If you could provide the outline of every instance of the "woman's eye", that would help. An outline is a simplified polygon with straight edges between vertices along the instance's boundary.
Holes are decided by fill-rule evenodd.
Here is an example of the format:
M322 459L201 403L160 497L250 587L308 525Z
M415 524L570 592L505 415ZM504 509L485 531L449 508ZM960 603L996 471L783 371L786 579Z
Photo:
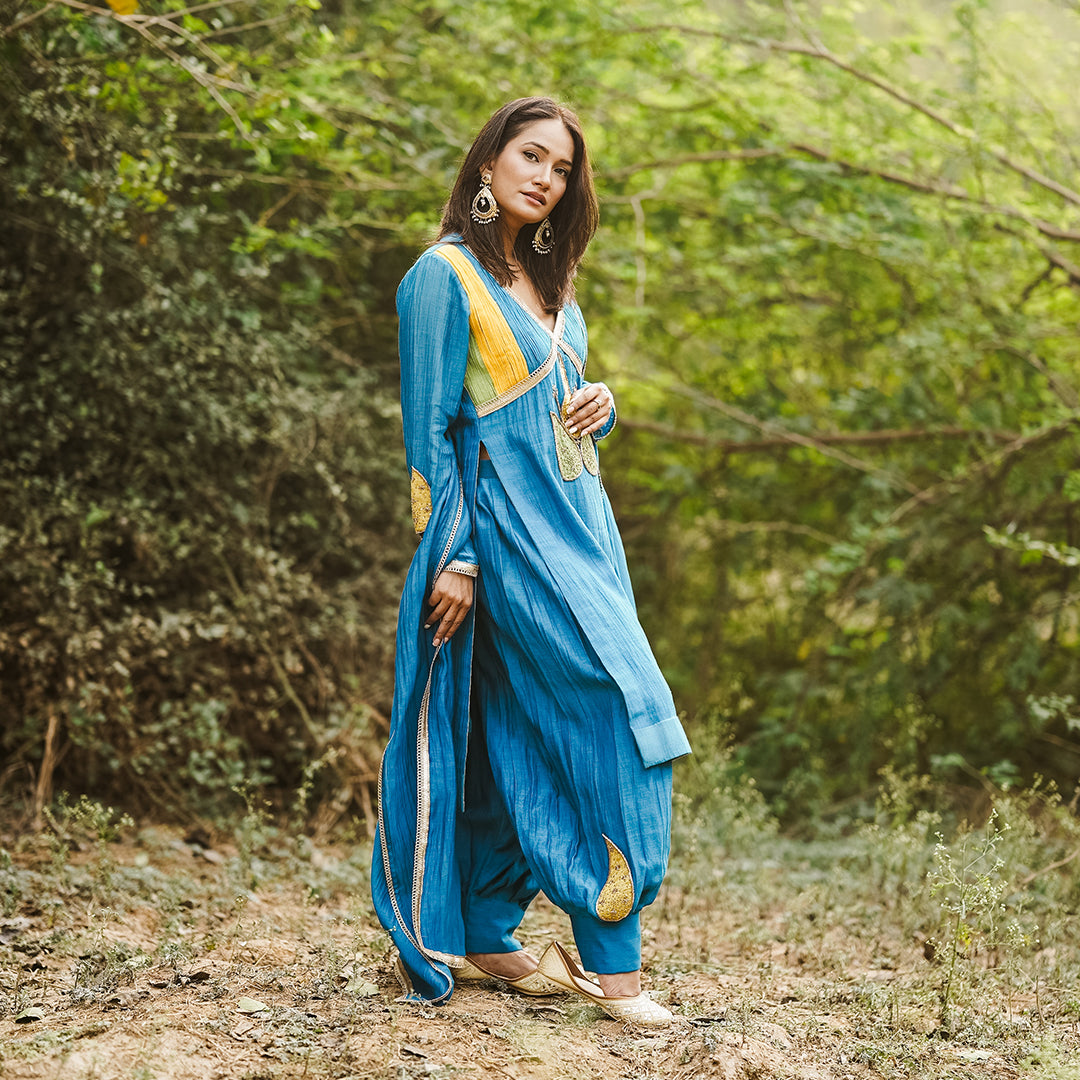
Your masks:
M538 160L538 159L535 153L529 150L523 152L525 157L530 161L534 161Z

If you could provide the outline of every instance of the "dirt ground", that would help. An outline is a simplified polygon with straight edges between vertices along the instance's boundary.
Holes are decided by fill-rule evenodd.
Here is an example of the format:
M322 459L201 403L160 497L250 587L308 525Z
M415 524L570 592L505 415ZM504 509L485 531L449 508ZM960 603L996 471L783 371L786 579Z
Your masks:
M679 1025L653 1036L629 1030L591 1006L570 998L526 999L492 985L458 989L444 1008L422 1008L399 1001L388 941L371 914L362 853L334 847L256 858L229 843L167 829L143 829L136 840L69 850L15 843L0 872L6 879L6 917L0 919L0 1075L6 1080L252 1080L453 1077L764 1080L852 1080L857 1077L1013 1078L1080 1077L1080 1042L1075 1015L1050 1019L1019 981L1007 1000L990 999L986 1037L940 1038L925 942L867 930L855 909L820 911L821 887L794 888L783 866L755 868L755 890L775 879L775 900L740 903L732 890L714 895L675 876L645 919L645 973L648 989L677 1013ZM541 898L527 916L520 938L537 954L552 937L570 942L565 916Z

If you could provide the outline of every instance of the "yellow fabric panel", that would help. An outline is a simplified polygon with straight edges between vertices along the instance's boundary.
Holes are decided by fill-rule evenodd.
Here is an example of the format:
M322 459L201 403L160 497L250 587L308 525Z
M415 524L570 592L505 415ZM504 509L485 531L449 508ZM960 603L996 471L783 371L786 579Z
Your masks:
M456 245L447 245L436 250L450 262L466 291L470 304L470 331L482 361L490 377L496 396L506 392L529 376L529 367L519 345L498 304L481 278L467 255Z

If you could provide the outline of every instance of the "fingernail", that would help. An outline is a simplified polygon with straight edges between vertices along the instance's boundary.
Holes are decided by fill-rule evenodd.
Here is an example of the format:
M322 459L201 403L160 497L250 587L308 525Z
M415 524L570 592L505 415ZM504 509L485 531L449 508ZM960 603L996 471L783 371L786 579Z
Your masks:
M424 629L426 630L430 629L430 624L424 624Z
M571 425L568 429L568 430L570 434L574 434L578 431L576 425Z

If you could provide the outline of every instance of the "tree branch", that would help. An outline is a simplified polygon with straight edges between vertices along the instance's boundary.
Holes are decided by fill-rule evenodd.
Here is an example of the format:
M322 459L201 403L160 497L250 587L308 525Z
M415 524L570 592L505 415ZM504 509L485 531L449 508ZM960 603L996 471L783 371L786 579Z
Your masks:
M251 0L210 0L210 2L202 3L179 10L170 11L167 17L170 19L182 17L187 15L206 10L225 7L240 3L247 3Z
M1019 309L1023 307L1038 288L1045 283L1051 278L1054 268L1051 263L1041 271L1023 290L1019 301L1016 306Z
M850 171L873 176L918 192L966 202L983 211L1024 221L1051 239L1080 242L1080 232L1064 229L1042 219L1036 218L1014 207L992 203L974 196L960 186L921 181L890 171L860 164L832 156L827 150L804 143L793 143L790 148Z
M136 16L120 16L111 11L77 0L56 0L64 6L112 19L121 24L129 26L154 47L166 55L212 96L222 110L229 116L241 138L248 142L254 141L235 109L224 97L218 85L224 84L231 89L247 92L248 88L220 80L203 71L149 31L146 24L156 21L161 17L141 19ZM173 30L177 29L173 23L167 23Z
M367 193L373 191L401 191L408 190L405 185L376 177L364 177L368 182L360 184L343 177L339 182L332 182L303 177L255 173L241 170L223 169L204 166L190 170L191 175L231 179L273 185L295 187L299 190L320 191L333 193L347 191Z
M764 421L737 407L691 387L675 384L670 387L670 391L687 398L702 406L713 409L744 425L760 431L767 436L809 449L878 478L893 488L899 488L915 496L921 490L908 481L842 450L836 449L812 437L791 431L772 421Z
M1036 871L1031 872L1017 882L1017 887L1021 889L1025 888L1041 876L1052 871L1063 867L1078 857L1080 857L1080 848L1078 848L1070 854Z
M911 96L896 86L876 76L861 70L846 62L826 48L821 47L768 41L758 44L772 51L790 52L824 60L860 80L879 89L896 100L919 112L965 141L978 142L974 132L951 121L943 114ZM1080 207L1080 193L1073 190L1013 159L1000 148L992 146L985 148L1000 164L1071 203Z
M1068 409L1075 410L1080 409L1080 396L1071 385L1058 378L1038 355L1032 352L1027 352L1006 342L994 343L991 347L999 349L1024 361L1043 376L1059 399Z
M825 61L860 81L872 86L943 127L958 138L982 146L975 132L951 120L944 114L909 94L899 87L842 59L822 44L808 44L742 36L706 28L675 24L655 24L648 26L633 26L625 28L631 33L653 33L664 30L678 32L693 36L702 36L776 53L800 55ZM1080 193L1015 160L999 147L983 146L987 153L1008 169L1075 205L1080 206Z
M1051 264L1064 272L1067 276L1070 285L1074 287L1080 287L1080 266L1066 258L1053 248L1037 241L1032 241L1035 245ZM994 227L998 230L1023 240L1024 238L1014 230L998 222Z
M44 15L56 5L59 0L51 0L37 10L5 27L0 33L0 38L10 36L29 23Z
M200 35L200 40L225 36L248 31L253 29L272 26L288 21L294 17L290 12L280 15L230 27L225 27Z
M993 203L977 198L960 186L919 180L890 170L862 164L834 156L824 148L801 142L795 142L781 148L753 148L682 155L666 159L641 162L602 174L597 178L619 181L643 171L679 167L683 165L724 161L750 161L781 157L793 151L839 167L845 171L875 177L920 193L964 202L985 213L1000 215L1022 221L1050 239L1080 242L1080 232L1063 228L1011 206Z
M979 475L983 474L1034 445L1063 437L1070 427L1080 427L1080 414L1073 414L1064 420L1045 427L1027 436L1021 436L999 450L975 463L959 475L920 491L895 509L889 517L886 524L892 525L908 514L912 509L933 503L959 489Z
M991 429L972 429L957 427L944 427L932 429L885 429L870 431L836 432L826 433L816 432L809 436L815 443L830 446L847 444L869 446L942 439L980 439L1003 443L1013 442L1020 436L1014 432ZM755 440L741 440L721 438L698 432L684 431L652 421L621 417L618 424L621 428L653 434L674 441L735 453L768 450L792 445L791 438L779 436Z
M841 542L839 538L804 524L784 521L764 521L742 522L726 519L719 519L709 524L733 533L751 533L762 532L789 533L806 536L828 545L832 546Z
M661 160L640 163L605 172L597 171L597 179L618 180L626 179L639 172L659 168L674 168L687 164L734 160L754 160L762 158L780 156L785 152L781 149L763 147L735 150L725 150L688 154Z

